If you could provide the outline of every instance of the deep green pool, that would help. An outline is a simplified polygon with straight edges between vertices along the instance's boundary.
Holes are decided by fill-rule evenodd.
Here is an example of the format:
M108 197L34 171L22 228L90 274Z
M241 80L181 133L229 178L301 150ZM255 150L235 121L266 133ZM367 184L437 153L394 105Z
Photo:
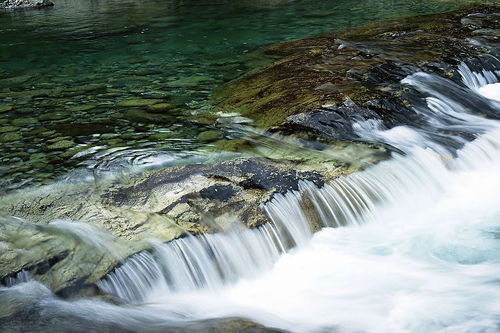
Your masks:
M48 182L78 168L119 167L130 164L153 163L161 152L174 159L181 153L209 144L224 136L200 115L211 111L206 101L212 89L269 60L252 56L251 52L268 44L386 19L451 10L458 7L459 3L435 1L393 0L325 0L297 1L275 0L160 1L150 0L133 1L129 0L55 0L55 8L32 11L18 11L0 14L0 187L7 189ZM146 99L156 99L161 105L152 111Z

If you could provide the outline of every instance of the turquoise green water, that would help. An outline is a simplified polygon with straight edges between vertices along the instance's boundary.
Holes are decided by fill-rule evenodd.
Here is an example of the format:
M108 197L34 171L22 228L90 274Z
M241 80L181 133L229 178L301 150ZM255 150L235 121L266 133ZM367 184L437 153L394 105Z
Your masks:
M269 60L257 58L250 53L263 46L282 41L364 24L369 22L454 9L459 4L434 1L395 0L253 1L146 1L115 0L101 1L56 0L54 8L36 11L19 11L0 14L0 187L7 189L48 182L78 168L111 167L114 160L118 166L153 162L158 155L175 159L177 153L195 150L225 136L224 132L198 115L212 108L206 101L212 89ZM161 105L152 108L151 103Z

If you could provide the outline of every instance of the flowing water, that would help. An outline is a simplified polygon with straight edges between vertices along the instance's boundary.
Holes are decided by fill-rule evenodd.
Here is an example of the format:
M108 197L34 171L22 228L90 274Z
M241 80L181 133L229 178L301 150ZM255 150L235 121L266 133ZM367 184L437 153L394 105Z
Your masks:
M361 136L394 145L404 152L365 170L336 180L319 189L310 183L303 182L299 191L277 196L263 207L272 222L257 229L188 237L165 244L153 242L153 252L142 252L132 257L98 283L99 288L135 306L119 306L95 300L64 301L56 298L40 284L26 281L29 277L19 276L12 287L2 289L4 296L36 305L46 317L89 318L100 326L110 322L124 329L152 331L168 324L215 318L238 317L249 318L265 325L295 332L494 332L500 331L500 223L498 200L500 193L500 122L482 117L485 112L500 112L500 93L496 88L500 78L500 61L494 59L497 69L480 73L470 71L466 64L461 64L462 85L457 84L432 74L416 73L401 82L425 94L426 106L418 110L430 125L438 129L445 122L459 131L450 134L448 142L465 143L460 131L475 136L459 149L437 144L427 132L417 127L401 126L385 130L379 122L357 123L353 127ZM323 227L319 232L313 233L311 223L316 215ZM484 109L471 108L470 100L481 100ZM312 201L314 210L304 209L304 200ZM462 95L453 93L460 87Z
M388 160L360 172L339 178L319 189L309 182L301 183L299 191L278 195L263 207L271 222L253 230L235 228L222 233L186 237L164 244L151 240L152 249L132 256L98 283L100 289L125 301L127 305L117 305L93 299L61 300L23 271L8 281L9 286L0 288L0 316L9 308L28 308L28 314L41 316L39 327L82 331L85 327L140 331L161 331L170 325L184 325L193 320L234 317L247 318L267 326L297 332L500 332L500 205L500 123L493 119L500 110L500 60L491 59L495 67L474 72L464 63L458 67L463 82L457 83L430 73L416 73L400 82L425 95L425 103L415 110L425 122L419 125L385 128L381 122L369 121L354 124L353 130L364 139L393 145L401 151ZM74 233L87 238L91 232L82 226ZM55 223L54 228L65 230L65 223ZM106 241L96 241L94 246L108 246Z

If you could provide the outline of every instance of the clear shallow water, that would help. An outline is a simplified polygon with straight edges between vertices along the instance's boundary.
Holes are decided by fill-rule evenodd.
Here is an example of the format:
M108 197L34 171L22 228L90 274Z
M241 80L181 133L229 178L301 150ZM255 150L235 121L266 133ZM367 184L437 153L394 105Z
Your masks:
M166 1L92 1L60 0L54 8L37 11L19 11L0 15L0 154L1 187L9 188L49 181L77 167L95 167L95 160L102 162L103 158L94 154L102 150L126 147L122 154L139 163L147 163L148 157L159 152L192 151L224 136L213 132L207 136L200 133L213 129L213 120L206 120L211 108L205 101L213 88L269 60L249 55L252 51L272 43L381 20L455 9L458 4L435 1L381 0L355 1L351 0L305 1ZM136 106L123 106L118 103L131 98L157 99L156 103L170 104L155 113L146 112L148 102L136 102Z

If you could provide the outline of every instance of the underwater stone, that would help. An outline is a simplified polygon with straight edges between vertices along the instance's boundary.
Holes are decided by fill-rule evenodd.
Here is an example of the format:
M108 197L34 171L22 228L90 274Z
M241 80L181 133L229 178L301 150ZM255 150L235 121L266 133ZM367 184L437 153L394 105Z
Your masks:
M15 131L19 130L19 127L11 126L2 126L4 127L0 127L0 133L14 132Z
M139 109L128 109L124 114L125 118L135 122L150 123L163 123L170 122L168 121L173 119L172 118L164 115L156 114L151 114L143 110Z
M197 137L197 139L201 142L206 143L216 141L222 138L222 134L219 131L215 130L208 130L210 131L205 131L200 133Z
M160 99L127 99L117 103L117 106L124 107L136 107L147 106L160 103L163 101Z
M38 122L38 121L36 118L28 117L25 118L21 118L13 119L11 122L12 125L21 127L27 125L33 124L37 124Z
M47 113L39 116L38 119L41 121L56 120L69 119L68 114L63 112L53 112L51 113Z
M169 86L181 88L191 87L192 86L196 86L202 82L207 81L209 81L214 80L210 77L206 76L190 76L188 77L180 78L180 79L168 82Z
M160 104L149 105L147 109L149 111L147 112L155 113L159 113L167 111L175 108L175 106L171 104L165 103L158 103Z
M47 150L50 151L54 151L67 149L72 147L76 144L73 141L69 140L62 140L60 141L59 141L46 147Z
M4 143L16 141L17 141L23 138L22 137L21 135L17 133L9 132L10 133L5 133L0 135L0 142Z
M7 104L8 105L0 105L0 113L7 112L12 110L12 106Z
M83 104L85 105L81 105L73 106L68 108L68 111L73 112L82 111L86 111L94 109L99 105L93 104Z

